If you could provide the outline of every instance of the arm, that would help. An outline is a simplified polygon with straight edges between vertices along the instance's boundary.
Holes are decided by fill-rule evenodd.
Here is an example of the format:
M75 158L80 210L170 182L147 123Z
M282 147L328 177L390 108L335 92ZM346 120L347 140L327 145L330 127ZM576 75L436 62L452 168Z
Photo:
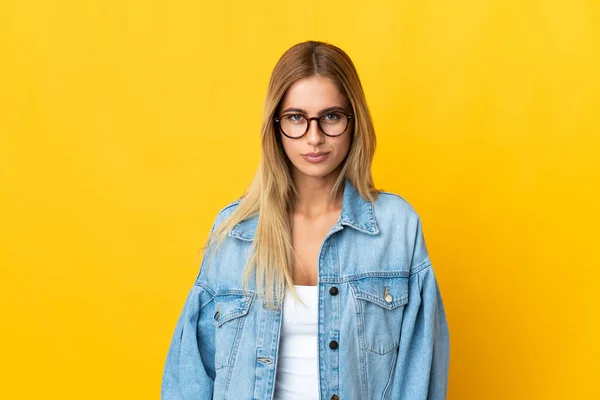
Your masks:
M409 301L406 306L402 324L401 336L391 393L391 398L395 399L426 400L442 400L446 398L447 390L449 363L449 333L444 309L441 296L431 263L428 257L419 219L417 226L414 254L409 281Z
M215 374L214 367L214 327L209 318L201 318L201 316L211 315L214 303L211 294L203 287L194 285L189 293L173 334L164 369L161 392L161 400L212 399L213 387Z
M215 375L214 362L215 347L214 328L212 317L214 313L214 294L210 288L201 283L200 279L203 275L205 260L204 256L196 282L189 292L173 333L164 368L162 381L161 394L161 400L185 400L189 399L202 400L212 399ZM211 229L211 234L215 229L216 219Z

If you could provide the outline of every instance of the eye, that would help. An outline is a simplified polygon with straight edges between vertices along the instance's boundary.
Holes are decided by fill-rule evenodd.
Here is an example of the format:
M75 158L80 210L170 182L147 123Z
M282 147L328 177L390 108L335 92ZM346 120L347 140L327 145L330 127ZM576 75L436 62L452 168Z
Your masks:
M299 114L288 114L290 115L285 115L283 118L289 122L294 124L303 123L304 119L303 115Z
M341 120L341 114L337 112L331 112L326 114L322 117L325 121L330 122L337 122L340 118Z

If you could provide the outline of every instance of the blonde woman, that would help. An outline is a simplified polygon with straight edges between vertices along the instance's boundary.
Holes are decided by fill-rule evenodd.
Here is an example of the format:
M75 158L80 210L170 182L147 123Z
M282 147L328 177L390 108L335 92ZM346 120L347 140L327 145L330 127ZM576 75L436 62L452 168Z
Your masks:
M347 53L329 43L311 41L298 44L286 51L275 66L268 87L261 138L262 154L259 169L244 195L218 212L209 237L198 275L190 291L173 334L162 381L162 399L364 399L442 399L446 398L449 355L449 336L443 304L425 244L420 218L410 204L399 195L375 189L371 171L376 142L374 129L357 72Z

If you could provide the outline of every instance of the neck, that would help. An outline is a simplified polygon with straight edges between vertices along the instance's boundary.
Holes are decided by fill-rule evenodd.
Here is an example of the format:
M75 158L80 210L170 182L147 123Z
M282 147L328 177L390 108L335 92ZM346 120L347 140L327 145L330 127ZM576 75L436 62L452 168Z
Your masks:
M339 190L334 197L331 197L331 191L338 175L331 174L325 177L317 178L304 175L300 177L295 177L294 182L298 193L298 197L295 202L294 207L294 213L304 215L308 217L317 217L332 212L340 210L342 205L343 190Z

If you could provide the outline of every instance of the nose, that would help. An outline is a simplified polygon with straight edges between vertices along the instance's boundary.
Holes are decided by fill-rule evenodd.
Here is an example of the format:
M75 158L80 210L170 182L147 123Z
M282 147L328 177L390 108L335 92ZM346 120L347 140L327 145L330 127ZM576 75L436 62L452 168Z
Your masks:
M325 136L320 129L317 118L308 121L309 125L308 130L306 134L306 140L308 144L312 146L320 144L325 140Z

